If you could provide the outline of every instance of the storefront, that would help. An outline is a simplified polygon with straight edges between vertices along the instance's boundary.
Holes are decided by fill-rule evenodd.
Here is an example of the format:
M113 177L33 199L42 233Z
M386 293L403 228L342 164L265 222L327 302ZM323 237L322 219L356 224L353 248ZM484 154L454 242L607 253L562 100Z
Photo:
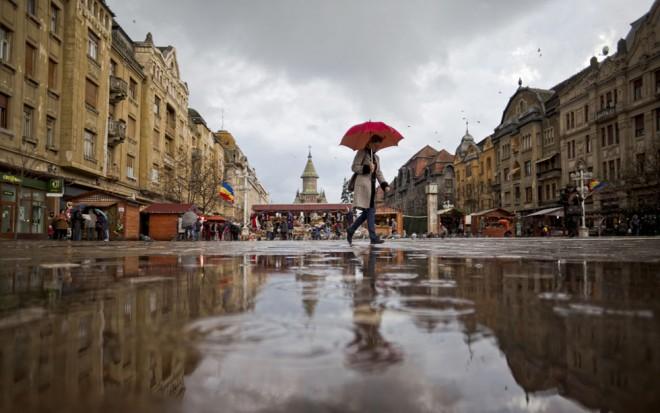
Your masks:
M49 185L49 181L23 177L23 178L3 172L0 176L0 189L1 193L0 204L0 238L11 239L15 238L30 239L46 238L48 226L47 221L48 209L47 196ZM54 203L52 201L50 207L53 208Z

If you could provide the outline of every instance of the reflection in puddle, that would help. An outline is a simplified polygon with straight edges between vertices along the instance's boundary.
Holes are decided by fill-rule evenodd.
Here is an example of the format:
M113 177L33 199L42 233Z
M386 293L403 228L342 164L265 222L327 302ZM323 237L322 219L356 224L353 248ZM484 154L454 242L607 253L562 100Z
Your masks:
M70 262L35 265L3 258L0 278L0 411L45 410L84 411L100 402L117 410L228 411L332 411L425 412L448 411L657 411L660 403L658 300L660 264L527 261L511 255L504 260L449 259L417 253L364 248L356 251L306 255L253 255L234 257L203 255L195 248L181 255L166 254L137 257L84 257Z

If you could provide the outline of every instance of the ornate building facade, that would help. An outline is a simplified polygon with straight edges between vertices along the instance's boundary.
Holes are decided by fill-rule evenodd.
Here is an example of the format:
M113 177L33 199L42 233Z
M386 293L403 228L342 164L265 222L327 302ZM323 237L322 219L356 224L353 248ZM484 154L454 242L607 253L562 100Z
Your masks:
M408 160L403 166L399 168L397 176L392 180L389 191L385 193L384 201L387 206L403 212L404 218L404 228L408 233L419 232L427 232L429 215L427 188L429 184L435 184L437 188L437 198L436 203L438 210L447 205L453 205L455 201L454 196L455 177L453 164L455 156L443 149L439 151L430 146L426 145Z
M660 2L656 1L648 13L632 23L626 38L619 40L615 53L600 62L594 57L591 62L570 85L560 92L562 119L560 131L561 147L561 180L563 185L574 184L568 176L582 164L596 179L608 183L604 189L595 193L588 202L587 211L606 215L624 211L641 212L657 208L660 201L660 29Z
M493 208L495 203L495 195L492 189L495 173L495 162L494 147L490 136L477 143L467 129L454 156L455 182L455 206L464 213L468 214L482 210Z
M66 204L66 200L94 190L100 190L141 205L163 201L180 202L187 198L185 191L172 195L168 177L182 177L196 160L202 159L217 169L220 179L225 175L225 150L206 125L190 119L188 107L188 87L181 77L175 47L158 47L149 33L144 41L134 42L113 19L114 14L103 0L41 1L24 1L0 0L0 184L4 195L0 200L0 237L46 237L48 213L56 213ZM267 195L252 169L248 174L253 191L261 204ZM230 208L228 216L237 216Z
M307 163L301 176L303 187L302 192L298 191L294 200L294 204L309 203L328 203L324 191L318 192L318 181L319 177L312 160L311 149L309 150Z

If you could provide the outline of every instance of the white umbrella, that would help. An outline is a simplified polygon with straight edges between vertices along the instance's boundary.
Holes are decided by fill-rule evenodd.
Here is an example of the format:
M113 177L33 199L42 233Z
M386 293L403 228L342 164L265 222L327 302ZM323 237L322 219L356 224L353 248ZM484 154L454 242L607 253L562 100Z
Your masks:
M194 225L198 218L197 214L192 211L188 211L183 214L182 220L182 224L184 227L188 227Z

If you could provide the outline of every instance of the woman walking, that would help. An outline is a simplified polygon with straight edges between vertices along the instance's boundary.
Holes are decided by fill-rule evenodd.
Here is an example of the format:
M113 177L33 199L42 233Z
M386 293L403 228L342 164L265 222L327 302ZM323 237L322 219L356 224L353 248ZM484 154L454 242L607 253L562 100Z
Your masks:
M354 190L354 198L353 207L363 210L360 215L347 230L347 241L352 245L352 237L356 231L366 220L371 244L380 244L384 242L377 235L375 229L375 207L376 181L384 191L388 191L389 185L385 180L380 168L380 162L379 158L375 153L379 145L384 139L378 135L372 135L365 147L357 152L352 165L352 170L356 174Z

